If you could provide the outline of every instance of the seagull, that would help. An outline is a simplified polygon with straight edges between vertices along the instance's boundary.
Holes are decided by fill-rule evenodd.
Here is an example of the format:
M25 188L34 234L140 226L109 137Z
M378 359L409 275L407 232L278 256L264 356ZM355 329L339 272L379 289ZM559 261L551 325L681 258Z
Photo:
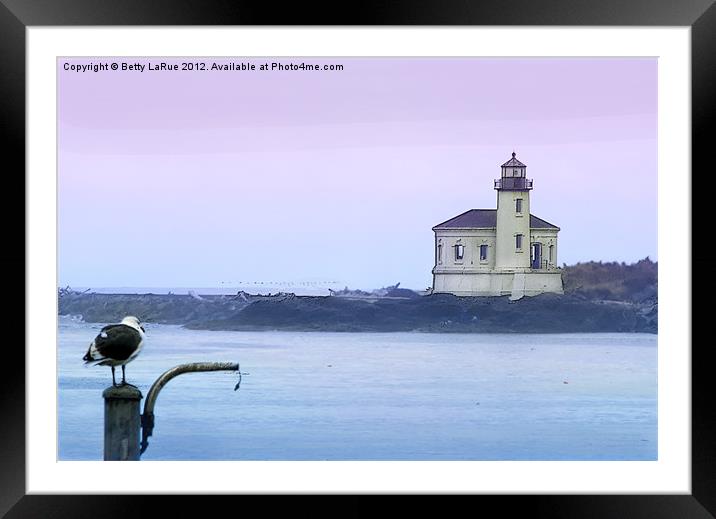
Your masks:
M140 353L145 337L145 331L137 317L133 316L125 316L119 324L111 324L104 327L92 342L83 358L86 365L110 365L112 370L113 385L117 386L115 379L115 366L122 365L122 385L127 385L125 377L125 365L132 360Z

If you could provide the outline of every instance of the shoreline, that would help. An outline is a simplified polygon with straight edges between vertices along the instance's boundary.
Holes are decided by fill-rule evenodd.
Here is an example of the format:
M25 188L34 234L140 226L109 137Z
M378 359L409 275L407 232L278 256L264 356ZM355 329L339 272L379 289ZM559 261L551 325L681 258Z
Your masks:
M577 293L561 295L547 293L510 302L508 297L459 297L447 294L436 294L411 298L381 297L371 299L334 296L300 296L290 293L270 295L254 295L241 292L235 296L186 294L111 294L64 292L59 295L58 315L81 316L84 323L115 323L126 315L137 315L143 322L181 325L188 329L226 331L270 331L368 333L395 332L444 333L535 333L658 333L658 304L655 297L639 302L591 299Z

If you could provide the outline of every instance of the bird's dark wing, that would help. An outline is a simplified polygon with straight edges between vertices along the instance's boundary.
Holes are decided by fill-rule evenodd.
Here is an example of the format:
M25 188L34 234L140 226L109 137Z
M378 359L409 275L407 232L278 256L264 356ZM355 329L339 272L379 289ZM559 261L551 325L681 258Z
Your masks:
M142 339L138 331L131 326L121 325L110 325L103 328L94 340L95 347L97 351L102 357L117 360L126 360L136 351Z
M111 329L120 327L124 327L127 325L121 324L109 324L111 325L107 325L100 330L100 335L102 332L106 332Z

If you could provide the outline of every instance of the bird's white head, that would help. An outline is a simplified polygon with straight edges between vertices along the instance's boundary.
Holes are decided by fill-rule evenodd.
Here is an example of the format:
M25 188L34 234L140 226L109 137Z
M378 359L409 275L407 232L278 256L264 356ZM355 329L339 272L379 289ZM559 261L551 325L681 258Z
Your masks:
M134 316L127 316L122 319L121 324L129 326L136 329L144 334L145 331L138 318Z

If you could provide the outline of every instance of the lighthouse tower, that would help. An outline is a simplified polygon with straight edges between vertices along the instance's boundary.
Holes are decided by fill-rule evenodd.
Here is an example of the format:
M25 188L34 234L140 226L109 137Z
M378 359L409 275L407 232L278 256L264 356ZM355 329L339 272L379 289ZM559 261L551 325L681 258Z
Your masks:
M526 165L518 160L514 151L511 159L501 165L501 178L494 181L494 187L497 192L495 269L522 271L530 268L532 262L530 246L531 241L530 232L530 192L533 186L532 180L526 178Z

